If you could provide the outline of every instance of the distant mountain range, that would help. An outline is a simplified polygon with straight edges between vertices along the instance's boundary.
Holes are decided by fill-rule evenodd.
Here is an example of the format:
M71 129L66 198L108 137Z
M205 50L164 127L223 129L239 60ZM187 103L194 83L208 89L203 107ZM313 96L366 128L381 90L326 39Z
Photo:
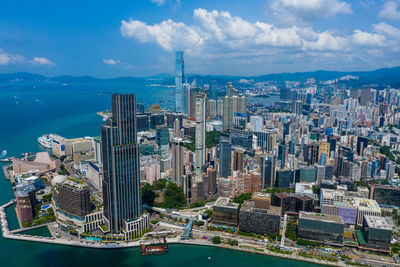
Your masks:
M209 75L187 74L187 78L190 82L195 79L204 83L209 83L213 80L216 80L218 84L223 84L229 81L239 82L241 80L258 82L271 80L280 82L287 81L295 81L304 82L311 77L319 81L325 81L343 78L339 82L354 86L359 86L373 84L381 86L385 86L389 85L395 88L400 88L400 66L391 68L385 68L369 71L355 71L351 72L335 71L325 71L321 70L309 72L283 73L275 74L270 74L258 76L237 76L215 75ZM144 77L121 77L102 79L89 76L63 76L47 77L42 75L24 72L16 72L18 73L0 74L0 83L4 83L14 81L44 81L66 83L128 83L143 82L165 84L174 84L174 77L169 74L162 74Z

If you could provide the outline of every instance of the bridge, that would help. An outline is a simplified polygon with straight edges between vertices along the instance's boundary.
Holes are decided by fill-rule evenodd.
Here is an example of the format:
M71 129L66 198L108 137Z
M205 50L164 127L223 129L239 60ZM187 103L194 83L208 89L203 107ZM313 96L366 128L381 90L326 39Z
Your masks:
M191 238L192 238L192 231L193 223L193 219L190 219L186 226L184 231L181 236L181 240L187 240Z

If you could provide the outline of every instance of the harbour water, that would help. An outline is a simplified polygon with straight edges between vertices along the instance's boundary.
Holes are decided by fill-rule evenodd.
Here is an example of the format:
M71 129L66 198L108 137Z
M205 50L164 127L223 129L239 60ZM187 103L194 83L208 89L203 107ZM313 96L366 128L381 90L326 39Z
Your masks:
M41 150L37 141L38 137L45 133L56 133L69 138L84 136L99 136L102 119L96 112L111 108L110 93L114 92L125 93L136 93L138 102L149 103L159 103L163 106L169 108L173 105L171 88L159 87L148 87L143 84L92 84L66 85L51 83L18 83L14 84L0 85L0 151L6 149L9 156L18 156L24 152L36 152ZM141 256L139 248L135 248L112 250L102 250L63 246L4 239L0 236L0 260L1 266L128 266L189 266L193 267L207 265L230 266L311 266L312 264L272 257L212 247L180 245L169 245L169 254L154 256ZM14 197L9 183L0 171L0 203L4 204ZM10 229L18 228L13 206L6 210L10 217ZM208 256L212 259L210 263Z

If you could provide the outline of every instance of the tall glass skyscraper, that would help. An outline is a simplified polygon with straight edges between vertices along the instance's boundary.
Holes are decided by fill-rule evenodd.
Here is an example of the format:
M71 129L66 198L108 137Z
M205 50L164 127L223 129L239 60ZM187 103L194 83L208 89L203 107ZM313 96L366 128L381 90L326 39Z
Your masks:
M178 113L182 113L183 109L183 91L184 71L184 56L182 51L178 51L176 52L175 63L175 111Z
M101 132L103 163L104 172L103 179L103 194L104 214L108 228L113 233L120 233L125 228L128 221L141 217L142 208L140 186L139 146L137 142L136 101L136 95L132 94L114 94L112 97L112 115L101 128Z
M229 137L229 136L222 134L220 138L219 149L219 177L221 177L228 178L231 174L231 166L232 154L231 156L232 148L231 143Z

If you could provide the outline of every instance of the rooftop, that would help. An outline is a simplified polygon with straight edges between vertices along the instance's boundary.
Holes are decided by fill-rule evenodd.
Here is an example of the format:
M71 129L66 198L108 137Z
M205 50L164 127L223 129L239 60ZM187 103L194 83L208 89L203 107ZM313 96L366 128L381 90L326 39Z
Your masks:
M314 220L332 223L343 224L344 224L343 219L341 216L331 215L329 215L317 213L308 212L300 211L299 216L300 219L305 219Z
M265 198L270 198L271 196L269 193L255 192L252 194L252 197Z
M375 200L369 199L364 198L354 197L355 204L358 208L360 210L364 210L380 212L381 210L378 204Z
M392 231L393 229L393 221L388 217L379 217L375 216L365 215L364 217L367 223L370 228L374 228L388 230Z
M231 203L230 200L230 198L224 197L219 197L215 203L214 206L225 207L238 208L239 206L239 204L235 203Z
M313 195L312 184L310 183L296 183L296 185L295 190L296 194Z
M241 206L240 212L241 211L251 211L256 212L269 214L274 215L281 215L281 208L279 207L271 206L270 209L263 209L255 208L255 202L253 201L245 201Z

